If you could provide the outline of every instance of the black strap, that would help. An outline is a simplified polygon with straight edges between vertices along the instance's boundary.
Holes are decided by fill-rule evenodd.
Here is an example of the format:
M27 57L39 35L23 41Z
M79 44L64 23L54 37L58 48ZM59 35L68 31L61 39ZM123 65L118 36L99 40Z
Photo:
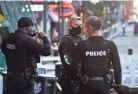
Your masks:
M109 57L111 57L111 50L110 45L110 41L107 40L108 49Z
M62 38L64 39L65 38L69 40L71 44L72 43L75 47L77 43L83 39L80 37L76 38L70 35L66 35Z
M62 38L64 39L64 38L68 39L75 47L75 45L70 35L66 35Z

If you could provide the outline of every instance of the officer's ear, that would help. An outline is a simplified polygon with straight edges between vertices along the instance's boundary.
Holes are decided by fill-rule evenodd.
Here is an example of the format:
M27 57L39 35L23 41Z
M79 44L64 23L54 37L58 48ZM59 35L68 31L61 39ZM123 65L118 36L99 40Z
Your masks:
M26 27L27 31L29 30L29 26Z
M91 31L95 31L96 29L94 27L90 26L89 27Z
M27 26L28 30L32 30L33 28L33 26L28 26L28 28Z

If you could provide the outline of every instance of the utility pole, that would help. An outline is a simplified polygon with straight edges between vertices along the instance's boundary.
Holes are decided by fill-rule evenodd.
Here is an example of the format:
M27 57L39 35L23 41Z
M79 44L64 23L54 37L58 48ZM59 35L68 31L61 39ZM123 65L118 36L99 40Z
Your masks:
M47 5L47 1L43 1L43 30L47 35L47 23L46 25L47 19L47 12L46 14L47 9L46 11Z
M61 34L63 37L64 33L64 23L63 12L64 14L63 7L63 0L62 1L61 5L62 3L62 34Z

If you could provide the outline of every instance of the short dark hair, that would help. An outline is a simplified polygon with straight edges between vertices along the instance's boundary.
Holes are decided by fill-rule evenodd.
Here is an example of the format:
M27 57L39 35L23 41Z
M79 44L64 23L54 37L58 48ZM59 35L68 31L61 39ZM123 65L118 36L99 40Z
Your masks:
M100 30L101 26L101 23L99 18L95 16L89 16L86 20L86 25L87 27L92 26L94 29L99 30Z

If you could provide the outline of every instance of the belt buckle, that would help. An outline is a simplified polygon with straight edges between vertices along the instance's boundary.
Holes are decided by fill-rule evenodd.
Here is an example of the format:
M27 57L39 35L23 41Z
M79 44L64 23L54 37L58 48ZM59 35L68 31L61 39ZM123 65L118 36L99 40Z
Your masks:
M101 81L105 79L102 77L92 77L91 80L96 80L99 81L97 80Z

